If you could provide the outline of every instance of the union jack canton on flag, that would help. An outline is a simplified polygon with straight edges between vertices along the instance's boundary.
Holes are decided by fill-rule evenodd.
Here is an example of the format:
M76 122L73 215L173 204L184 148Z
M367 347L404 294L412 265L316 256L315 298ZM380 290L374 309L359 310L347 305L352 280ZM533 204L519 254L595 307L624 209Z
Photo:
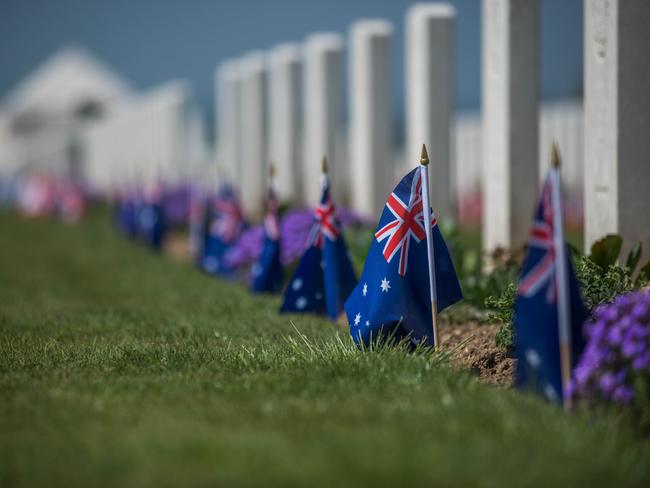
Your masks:
M329 178L324 173L321 202L315 211L315 221L307 240L307 247L285 291L281 312L311 312L319 314L327 314L330 319L336 320L343 310L343 303L357 283L355 274L347 252L345 241L341 231L341 227L335 215L335 208L330 195Z
M555 211L553 203L553 185L560 180L554 180L549 172L543 186L539 202L535 214L522 271L518 285L514 314L515 349L517 358L516 385L521 388L531 388L540 392L551 401L561 402L563 398L559 338L558 292L556 274L555 232L554 227ZM576 277L571 266L570 254L568 246L566 252L570 327L572 368L575 364L584 346L582 327L586 314ZM565 245L562 235L561 243Z
M405 176L390 195L382 214L369 251L361 278L345 305L351 337L358 344L369 345L380 337L393 336L397 341L408 337L413 345L421 343L433 347L432 313L429 284L427 248L422 197L422 180L420 168L416 168ZM446 245L434 217L431 223L435 261L436 280L439 312L463 298L460 286Z

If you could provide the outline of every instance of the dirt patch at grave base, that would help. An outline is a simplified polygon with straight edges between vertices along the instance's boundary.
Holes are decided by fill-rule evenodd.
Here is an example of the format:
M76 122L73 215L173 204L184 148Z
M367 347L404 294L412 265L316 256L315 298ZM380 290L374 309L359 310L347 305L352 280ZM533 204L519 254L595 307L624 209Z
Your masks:
M441 324L441 340L445 347L452 349L467 341L455 351L452 357L454 362L459 368L467 370L476 375L485 383L506 387L512 387L515 363L515 359L508 355L503 349L496 346L494 340L495 335L499 329L499 325L489 324L468 323L466 324Z
M179 232L173 232L168 234L165 240L163 252L173 260L179 262L190 263L190 258L188 246L188 238L186 234Z

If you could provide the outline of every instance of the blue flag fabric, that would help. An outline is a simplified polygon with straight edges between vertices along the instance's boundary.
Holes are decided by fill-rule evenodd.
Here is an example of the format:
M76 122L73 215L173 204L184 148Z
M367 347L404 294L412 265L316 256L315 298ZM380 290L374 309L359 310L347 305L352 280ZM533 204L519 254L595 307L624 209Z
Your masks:
M519 281L514 312L515 350L517 359L516 384L519 388L535 389L551 401L562 402L564 393L562 386L559 337L558 290L556 284L556 263L554 245L554 225L555 211L552 202L552 196L554 181L549 173L543 186L540 199L536 211L522 271ZM572 370L584 347L582 327L586 314L577 280L571 265L569 248L566 249L570 329Z
M135 196L129 196L127 195L118 202L117 209L117 225L121 232L131 239L136 239L138 229L137 214Z
M151 199L143 203L140 207L138 211L139 234L142 241L153 250L160 251L162 247L166 229L164 218L164 212L162 202L158 199Z
M322 315L326 314L324 276L322 264L323 264L323 254L321 248L314 245L310 245L301 258L296 269L287 286L284 292L281 312L298 313L312 313Z
M198 267L205 271L209 271L205 269L206 264L205 261L205 256L208 254L207 249L210 244L211 234L211 224L213 221L215 212L213 206L214 197L211 195L206 195L202 203L202 211L200 232L199 245L196 260Z
M237 196L233 188L229 185L224 185L210 207L201 263L202 269L210 274L220 274L228 277L233 271L223 259L226 252L235 242L242 232L244 224L241 210Z
M345 300L357 283L356 277L348 255L340 224L335 215L335 207L331 199L328 176L324 175L321 201L315 212L315 221L309 236L306 249L285 291L281 312L308 312L327 315L331 320L336 320L343 310Z
M383 211L358 284L345 304L351 337L358 344L369 345L380 337L391 336L398 340L408 337L413 345L422 343L433 347L432 310L430 295L427 248L422 199L422 180L420 168L416 168L405 176L394 189ZM435 261L435 271L439 312L463 298L460 286L447 248L434 218L431 223Z
M278 214L278 202L274 190L270 184L268 192L267 205L267 212L264 222L264 228L265 234L262 252L259 259L253 266L251 272L251 291L258 293L274 293L281 289L283 281L283 268L280 259L280 226Z

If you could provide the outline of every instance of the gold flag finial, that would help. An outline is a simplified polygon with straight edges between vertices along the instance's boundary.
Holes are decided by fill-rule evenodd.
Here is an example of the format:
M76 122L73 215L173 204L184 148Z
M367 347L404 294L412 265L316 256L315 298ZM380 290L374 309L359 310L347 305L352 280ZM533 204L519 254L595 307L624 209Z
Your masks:
M551 154L551 166L555 168L556 168L560 167L561 161L558 147L556 142L555 141L552 143Z
M425 144L423 144L422 147L420 163L422 165L428 165L430 161L429 160L427 149Z
M322 163L322 173L327 174L328 172L328 162L326 156L323 156Z
M270 162L269 165L269 177L273 178L274 177L276 173L275 166L273 162Z

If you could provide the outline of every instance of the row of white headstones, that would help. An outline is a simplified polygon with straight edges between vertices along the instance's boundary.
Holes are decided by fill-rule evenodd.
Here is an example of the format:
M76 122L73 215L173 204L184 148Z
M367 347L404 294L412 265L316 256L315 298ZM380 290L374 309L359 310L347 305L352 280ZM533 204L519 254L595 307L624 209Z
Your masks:
M359 20L349 30L349 109L347 158L340 158L342 117L344 38L336 33L311 34L303 44L282 44L267 52L256 52L222 63L217 70L217 156L222 173L238 185L246 213L259 215L265 193L266 165L272 160L277 166L277 188L282 198L313 204L319 199L319 174L322 156L329 158L335 198L364 215L377 216L397 176L418 163L422 142L427 144L431 161L432 208L443 218L451 216L454 208L450 169L450 144L453 102L453 43L455 11L449 4L416 4L406 12L405 33L406 154L401 168L396 171L393 159L392 24L383 20ZM585 247L607 233L617 232L624 236L628 245L640 240L650 250L650 0L584 0L584 147ZM538 151L539 6L537 0L483 0L482 15L483 246L485 250L522 245L526 239L539 184ZM340 160L350 161L344 168Z

